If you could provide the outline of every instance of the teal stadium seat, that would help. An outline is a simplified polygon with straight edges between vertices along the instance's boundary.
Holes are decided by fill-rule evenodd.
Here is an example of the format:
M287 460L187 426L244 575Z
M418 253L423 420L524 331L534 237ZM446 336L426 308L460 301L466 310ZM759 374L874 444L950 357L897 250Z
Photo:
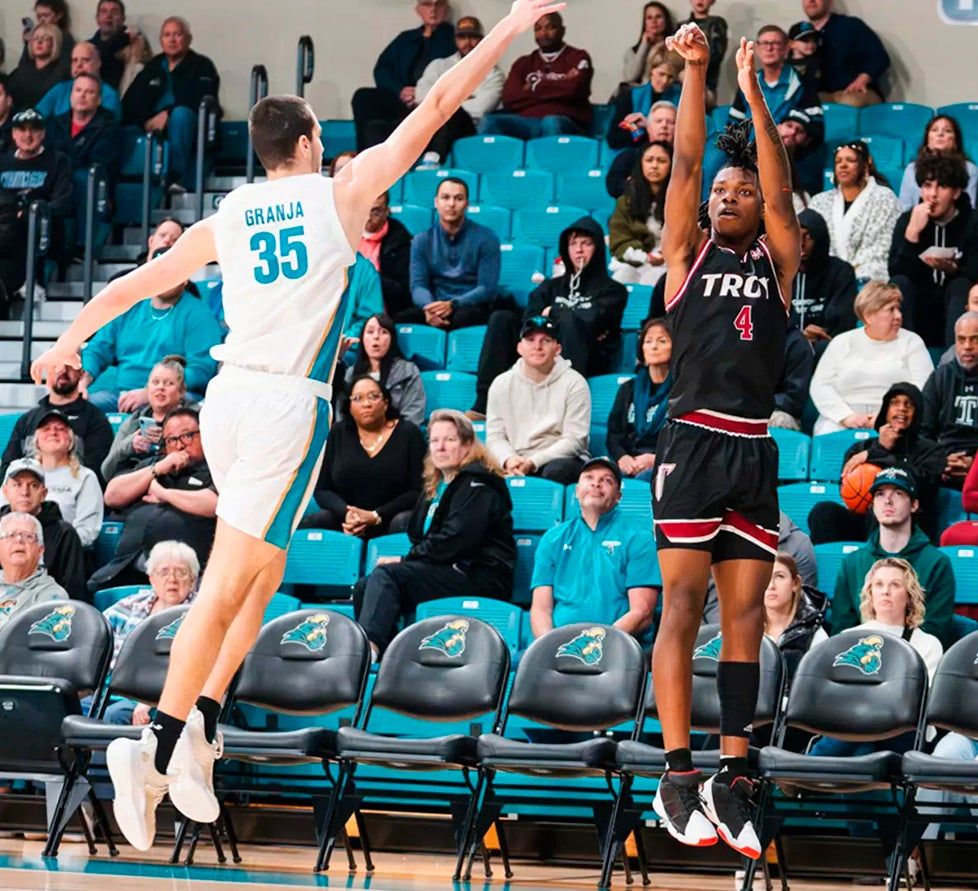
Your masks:
M125 127L120 135L122 141L119 174L115 189L113 223L121 225L134 225L141 223L143 204L143 174L147 136L135 127ZM169 144L159 142L151 164L150 209L159 207L163 197L163 181L168 170L169 154Z
M556 174L582 170L588 170L598 166L599 152L599 142L588 137L564 135L537 138L528 141L526 149L526 163L529 168L546 170Z
M779 428L771 428L770 433L778 446L779 452L778 479L782 481L809 480L809 465L811 446L811 439L808 435L801 432Z
M487 328L483 326L473 326L458 329L449 333L447 341L447 357L446 368L450 371L455 371L473 373L477 372L478 362Z
M263 616L262 623L266 624L279 617L286 614L300 609L302 605L299 599L290 595L280 592L274 594L266 608Z
M555 185L553 175L547 171L536 169L513 169L490 172L483 175L479 201L483 204L490 204L514 210L552 204Z
M605 187L605 171L599 168L567 171L559 174L557 181L557 199L560 204L574 205L594 211L604 211L610 206L613 211L614 200L610 198Z
M835 103L823 103L825 130L825 139L827 143L838 143L856 138L859 133L859 112L858 108Z
M510 171L522 168L524 164L525 141L501 135L491 135L481 136L477 135L460 139L454 143L452 156L453 166L480 174L495 173L501 171Z
M978 102L963 102L940 107L937 112L943 115L949 115L955 118L961 126L965 152L970 158L978 157Z
M520 607L504 601L478 596L478 592L474 592L472 597L443 598L419 604L416 611L416 622L440 616L471 616L487 623L498 631L514 656L520 648L524 612Z
M323 129L322 137L327 157L333 158L344 151L356 151L356 134L354 121L350 119L330 119L320 122Z
M621 326L623 331L639 331L644 320L648 317L653 289L651 285L626 285L628 296L625 309L623 314Z
M591 136L600 141L604 140L612 119L615 113L615 105L611 103L598 104L592 103L592 115Z
M512 232L511 212L506 208L490 205L470 204L467 210L467 215L472 221L487 227L497 235L501 242L508 241Z
M9 442L17 421L21 416L21 412L8 412L4 413L0 413L0 445L5 446Z
M607 453L607 424L593 423L589 429L589 453L599 455Z
M638 331L622 331L617 359L613 366L621 373L633 374L636 369L636 361L638 338Z
M388 202L390 207L401 204L402 200L404 185L404 177L400 177L388 190Z
M514 241L535 244L545 248L557 246L563 230L581 218L589 215L587 210L578 206L553 205L544 207L524 208L516 211L514 215Z
M860 137L868 146L876 167L881 170L888 170L903 169L907 152L906 145L902 138L886 134L873 134ZM899 181L895 186L899 189Z
M215 160L220 166L231 166L243 168L246 162L248 139L248 122L244 120L221 121L219 125L220 138Z
M925 127L934 115L934 109L928 106L912 103L884 103L864 107L859 110L859 133L865 136L887 135L895 137L916 146Z
M811 509L815 504L827 501L833 501L842 505L838 484L817 482L799 482L778 486L778 495L781 510L789 516L799 528L809 534L808 516Z
M360 565L363 545L359 538L331 530L301 529L295 532L291 540L283 582L286 585L311 585L333 589L350 589L360 576Z
M486 440L486 421L473 421L472 425L477 438L485 445Z
M479 180L479 174L471 171L457 168L443 168L424 168L414 170L405 175L404 182L403 203L408 204L415 204L421 206L431 205L434 200L436 191L441 181L450 177L455 177L461 179L468 185L470 200L474 201L478 194Z
M545 275L546 266L544 249L536 245L503 243L500 248L501 254L500 289L512 295L518 305L522 307L526 305L528 295L536 286L532 279L535 274Z
M532 597L531 583L535 554L540 542L541 535L531 535L520 533L514 537L517 555L514 578L513 603L522 606L527 606L531 603Z
M102 525L99 535L94 544L93 549L96 569L104 566L112 560L115 555L124 525L121 521L105 521Z
M462 372L440 371L425 371L420 374L425 391L428 416L437 409L453 409L464 412L470 409L475 401L476 389L476 376Z
M630 379L632 375L606 374L589 378L587 382L591 393L591 413L592 425L599 424L606 427L608 418L620 385Z
M396 327L398 345L403 355L408 358L416 355L424 357L439 367L444 367L447 337L446 332L434 327L420 324L401 324Z
M598 166L605 171L609 169L615 158L624 149L614 148L608 145L606 141L602 141L600 145L599 154L599 161Z
M978 548L961 546L948 546L940 548L950 559L955 580L956 590L955 605L973 605L978 604Z
M366 544L366 550L364 574L369 574L377 564L379 558L392 556L403 557L410 551L411 543L406 533L393 533L368 540Z
M958 522L966 520L968 516L963 507L961 491L948 487L942 487L938 489L936 506L937 520L937 529L942 530Z
M814 546L817 566L817 586L819 590L825 593L830 600L834 595L835 585L839 570L846 555L862 547L862 542L825 542Z
M126 597L133 595L148 588L148 585L136 585L120 586L102 589L94 594L93 603L96 609L103 612L108 608Z
M844 454L854 443L864 441L876 435L874 430L859 429L855 430L845 430L812 437L810 476L812 480L835 482L840 480Z
M513 504L513 515L514 529L520 532L542 532L563 521L564 487L555 482L536 477L508 477L506 481Z
M424 206L408 204L392 204L390 208L391 216L400 221L413 236L429 228L432 224L434 212L433 206Z

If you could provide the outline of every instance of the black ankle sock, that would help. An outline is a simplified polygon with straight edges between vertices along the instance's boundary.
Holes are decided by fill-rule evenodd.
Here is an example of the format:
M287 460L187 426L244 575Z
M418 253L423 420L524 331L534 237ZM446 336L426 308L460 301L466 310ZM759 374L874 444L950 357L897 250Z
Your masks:
M203 716L205 737L210 744L215 740L218 721L221 709L220 703L208 697L200 696L196 701L196 706Z
M671 750L666 752L667 767L670 772L675 772L679 773L690 772L694 769L692 760L691 751L688 747Z
M749 775L749 769L748 761L747 757L730 756L721 756L720 763L720 769L717 775L720 779L729 785L732 781L739 777Z
M150 727L157 739L157 748L155 758L155 766L157 771L165 774L177 742L185 725L185 721L177 719L158 710Z

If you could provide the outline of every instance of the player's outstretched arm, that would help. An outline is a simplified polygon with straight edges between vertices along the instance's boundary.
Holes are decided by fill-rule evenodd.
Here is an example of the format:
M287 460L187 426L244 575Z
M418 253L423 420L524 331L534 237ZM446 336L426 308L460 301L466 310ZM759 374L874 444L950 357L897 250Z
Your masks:
M800 263L800 230L792 199L791 167L788 156L757 79L753 42L742 39L736 54L739 86L750 106L756 139L760 186L764 200L765 226L767 241L781 279L784 293L791 293L784 285L792 280Z
M671 277L684 278L691 256L703 238L698 219L702 181L702 167L706 138L705 109L706 75L710 54L708 43L701 29L692 23L680 27L675 35L666 39L667 47L682 56L685 61L685 70L676 123L672 173L665 200L662 250Z
M80 348L94 333L143 299L162 293L189 279L194 272L216 259L215 243L209 221L205 220L197 223L184 233L167 252L108 284L99 294L83 307L76 318L57 340L53 347L32 363L30 376L39 386L65 366L80 367Z
M510 11L469 54L440 77L421 103L398 127L386 141L361 153L336 176L337 204L344 227L351 239L358 240L369 208L379 195L390 187L413 166L437 131L447 122L486 77L515 38L522 33L531 29L536 21L545 15L562 10L567 4L553 0L515 0Z

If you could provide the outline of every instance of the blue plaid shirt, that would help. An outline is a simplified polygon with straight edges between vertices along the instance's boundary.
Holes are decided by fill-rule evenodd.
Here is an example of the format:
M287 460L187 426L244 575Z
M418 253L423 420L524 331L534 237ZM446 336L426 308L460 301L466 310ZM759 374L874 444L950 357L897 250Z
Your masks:
M119 653L126 639L136 626L149 616L157 600L155 592L150 588L124 598L105 610L104 614L110 625L114 637L112 658L110 665L110 672L114 667ZM196 591L192 591L184 603L191 603L195 599Z

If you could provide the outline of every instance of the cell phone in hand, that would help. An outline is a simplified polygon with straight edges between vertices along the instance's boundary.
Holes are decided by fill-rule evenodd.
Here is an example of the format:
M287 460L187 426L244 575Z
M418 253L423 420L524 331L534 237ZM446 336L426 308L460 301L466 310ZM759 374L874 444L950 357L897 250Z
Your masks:
M28 32L33 30L34 26L34 20L29 17L23 17L21 20L22 28L24 32Z

